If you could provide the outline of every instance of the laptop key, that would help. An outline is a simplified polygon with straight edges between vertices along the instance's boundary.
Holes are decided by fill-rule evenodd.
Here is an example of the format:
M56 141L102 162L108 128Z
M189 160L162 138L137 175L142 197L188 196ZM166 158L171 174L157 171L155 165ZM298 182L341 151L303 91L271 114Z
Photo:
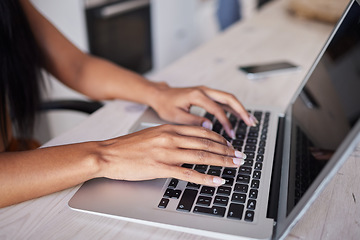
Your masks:
M253 179L251 183L251 188L253 188L258 189L260 184L260 181L255 179Z
M256 145L246 145L245 147L245 151L249 151L254 152L256 149Z
M226 181L225 182L224 186L228 186L232 187L234 180L233 178L222 178Z
M244 207L244 205L240 204L231 203L230 206L227 217L230 218L241 220L242 218Z
M180 196L182 192L183 191L176 189L178 190L174 190L172 194L171 198L176 198L177 200Z
M243 175L239 174L237 178L237 182L242 183L248 184L250 181L250 176L248 175Z
M199 205L206 206L210 206L212 199L211 197L201 196L199 196L197 201L196 204Z
M253 165L253 160L251 159L247 159L246 161L245 159L243 166L248 167L252 167Z
M246 154L246 159L254 159L255 155L255 152L249 151L244 151L244 154Z
M235 146L240 146L240 148L243 144L245 142L241 139L236 139L232 141L232 145Z
M219 195L229 196L231 194L231 190L233 190L229 187L223 186L219 186L217 192L218 196Z
M172 179L169 184L168 187L168 188L172 188L173 189L177 187L179 180L177 179Z
M201 190L200 194L211 196L214 194L215 190L215 189L214 187L204 186L201 188Z
M246 142L247 144L252 145L257 144L257 138L248 138Z
M240 167L239 170L239 174L248 175L250 175L252 171L253 170L249 167Z
M171 198L173 195L174 190L169 188L167 189L166 190L163 196L165 198Z
M255 170L262 170L262 163L260 162L256 162L255 165L254 169L255 167Z
M192 212L196 213L208 215L220 217L224 217L226 209L224 207L214 206L211 208L203 207L199 206L195 206L194 211Z
M223 171L222 177L227 177L234 178L236 174L236 169L234 168L225 168Z
M258 190L255 189L251 189L249 193L249 198L253 199L257 199L258 194Z
M232 195L232 197L231 201L233 202L240 203L245 203L246 199L246 195L245 194L235 193Z
M217 169L209 169L207 173L208 175L219 176L221 175L221 170Z
M217 133L220 133L222 129L222 124L217 120L216 120L213 126L212 130Z
M223 167L219 166L210 165L210 169L221 170L222 168Z
M253 175L253 179L260 179L261 177L261 172L259 171L254 171Z
M245 216L244 220L248 222L253 222L255 213L254 211L247 210L245 214Z
M247 205L247 209L251 210L255 210L256 206L256 200L250 199L249 199Z
M158 208L166 208L169 202L169 199L165 198L162 198L158 206Z
M199 184L188 182L186 187L188 188L199 189L200 188L200 184Z
M214 203L212 204L222 206L227 206L229 199L228 197L224 196L216 196L214 200Z
M190 212L190 211L192 207L198 192L197 190L193 189L185 189L183 194L181 198L177 207L178 212L179 211L183 211Z
M258 162L263 162L264 158L264 156L262 155L257 155L256 160Z
M194 169L195 170L201 173L205 173L207 171L208 165L196 165Z
M193 164L182 164L182 166L180 167L191 169L193 168Z
M247 193L248 189L248 185L242 184L235 184L234 191L237 192L243 193Z
M210 120L211 121L213 121L214 117L214 115L207 112L204 117Z

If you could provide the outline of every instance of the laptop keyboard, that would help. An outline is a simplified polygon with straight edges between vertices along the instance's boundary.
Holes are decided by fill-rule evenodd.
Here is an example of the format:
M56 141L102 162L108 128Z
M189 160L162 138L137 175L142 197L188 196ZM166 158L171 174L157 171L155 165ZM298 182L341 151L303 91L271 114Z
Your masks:
M170 201L176 201L176 211L187 212L193 214L202 214L215 217L219 217L237 220L242 220L253 223L256 212L256 208L260 183L266 143L268 126L270 116L269 112L254 111L254 112L249 111L258 119L259 123L255 128L247 126L244 121L240 120L232 114L226 113L229 119L234 128L236 135L236 139L231 139L225 132L220 122L212 115L208 113L204 116L213 122L213 130L223 136L232 144L235 149L245 153L247 157L244 164L238 168L234 168L203 165L183 164L182 166L186 168L193 169L199 172L222 177L226 181L224 185L217 187L213 187L186 182L185 185L179 179L171 179L157 207L163 209L168 208Z

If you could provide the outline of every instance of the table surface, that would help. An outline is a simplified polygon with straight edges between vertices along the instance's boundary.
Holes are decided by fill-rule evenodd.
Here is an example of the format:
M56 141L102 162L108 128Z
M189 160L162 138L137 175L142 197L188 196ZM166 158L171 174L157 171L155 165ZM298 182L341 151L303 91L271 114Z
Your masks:
M154 81L166 81L173 86L205 85L233 93L247 106L251 104L259 106L269 104L274 105L284 110L330 34L333 26L292 17L287 10L287 1L279 0L268 5L252 18L234 25L230 29L151 77ZM79 187L77 186L57 193L5 208L0 209L0 239L167 239L210 239L201 236L143 225L106 217L69 210L67 203ZM356 149L304 216L290 232L287 239L357 239L360 235L360 188L354 184L360 181L359 149ZM107 103L103 108L93 114L78 126L46 144L47 146L110 138L126 134L132 124L141 114L146 107L125 101L113 101ZM276 60L289 60L301 66L303 71L259 80L249 80L237 69L238 65L274 61Z

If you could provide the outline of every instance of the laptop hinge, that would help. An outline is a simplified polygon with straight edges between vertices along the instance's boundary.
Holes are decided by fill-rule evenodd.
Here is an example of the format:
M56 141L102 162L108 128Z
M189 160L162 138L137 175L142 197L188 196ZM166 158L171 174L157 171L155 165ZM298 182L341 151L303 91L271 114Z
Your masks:
M281 176L282 156L283 152L284 132L285 118L283 117L279 117L277 134L277 138L275 148L274 162L273 165L271 183L270 187L270 191L268 205L267 217L272 219L277 220L278 206L279 199L280 183Z

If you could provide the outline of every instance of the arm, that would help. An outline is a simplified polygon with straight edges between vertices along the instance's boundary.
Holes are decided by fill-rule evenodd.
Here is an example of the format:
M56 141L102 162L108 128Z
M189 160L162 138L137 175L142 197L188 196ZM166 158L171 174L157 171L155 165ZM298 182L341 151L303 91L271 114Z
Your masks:
M148 102L148 95L153 95L157 84L148 81L141 76L118 66L106 60L89 55L82 52L67 39L42 15L38 12L28 0L21 0L24 9L36 39L40 47L46 62L45 68L58 79L71 88L84 94L94 99L102 100L111 99L122 99L144 103Z
M157 83L151 82L139 75L114 64L108 61L83 53L70 42L48 21L36 10L28 0L22 0L22 4L30 23L31 27L40 46L46 61L46 69L66 85L92 98L100 100L111 99L123 99L148 105L154 108L163 119L177 123L207 126L208 120L202 117L191 115L189 111L191 105L197 105L204 108L209 112L215 115L224 126L229 136L233 136L232 127L225 115L222 107L218 103L229 107L237 116L242 118L249 125L253 125L257 122L255 118L249 114L241 104L233 95L204 87L180 88L172 88L164 83Z
M193 126L182 126L164 125L135 133L117 138L104 141L83 143L44 148L30 151L7 153L0 153L0 190L1 194L0 207L6 206L45 195L71 187L93 178L100 177L123 180L144 180L156 178L165 178L172 177L200 184L215 186L223 184L224 180L219 177L202 174L179 166L183 163L203 164L236 167L243 163L244 155L232 148L221 136L207 129Z
M217 134L207 129L193 126L183 126L163 125L113 139L96 142L90 142L53 147L13 153L0 153L0 191L3 195L0 199L0 207L6 206L55 192L78 184L90 179L98 177L126 180L141 180L172 177L200 184L219 186L225 181L218 177L203 174L181 167L181 163L203 164L230 167L237 167L243 163L244 155L233 149L227 141ZM150 105L162 113L170 110L159 107L162 100L169 96L171 107L177 110L178 115L190 117L186 113L187 107L193 103L197 103L201 106L209 102L216 108L219 107L211 98L223 103L228 101L235 100L224 93L203 87L183 89L176 89L170 88L164 84L154 84L135 74L122 69L108 62L83 54L58 33L32 6L27 0L21 0L33 28L39 28L35 32L38 41L42 47L47 63L46 68L68 85L91 96L101 99L112 98L120 98L142 102L150 101ZM102 76L108 76L107 83L117 85L116 81L120 81L128 88L143 93L138 96L130 96L124 91L112 96L107 89L90 77L98 72ZM152 95L152 89L160 92L160 96ZM128 84L121 77L135 80ZM189 95L192 101L183 101ZM242 106L234 101L237 107ZM120 75L114 77L115 72ZM113 70L112 74L106 75ZM149 95L151 100L146 99Z

